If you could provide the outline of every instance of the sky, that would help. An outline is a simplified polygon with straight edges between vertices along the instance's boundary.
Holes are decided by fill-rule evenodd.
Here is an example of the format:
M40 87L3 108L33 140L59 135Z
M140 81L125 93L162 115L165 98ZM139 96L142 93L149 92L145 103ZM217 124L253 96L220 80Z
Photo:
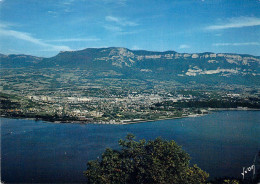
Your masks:
M204 52L248 54L260 56L260 0L0 0L0 53L5 54L27 54L37 56L49 57L54 56L61 51L68 51L81 50L87 48L114 47L123 47L134 50L139 50L164 51L171 50L183 53L200 53Z

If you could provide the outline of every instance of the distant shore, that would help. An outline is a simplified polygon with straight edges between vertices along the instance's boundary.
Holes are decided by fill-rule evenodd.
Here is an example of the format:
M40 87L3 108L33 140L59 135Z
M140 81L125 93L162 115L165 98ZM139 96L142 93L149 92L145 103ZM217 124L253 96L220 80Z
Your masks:
M4 118L19 119L25 119L30 120L47 122L57 124L63 124L67 123L76 124L95 124L120 125L124 125L141 123L152 122L166 120L178 119L190 117L197 117L206 115L208 114L193 114L191 115L177 117L163 118L162 118L150 120L146 120L142 119L138 120L122 120L119 122L112 122L112 123L109 121L100 121L98 122L94 121L78 120L73 120L67 121L69 120L63 120L53 121L44 119L32 118L13 116L0 116L0 117Z
M260 111L260 109L252 108L248 108L246 107L242 108L238 107L240 108L208 108L208 111Z
M51 116L47 118L40 118L21 116L9 116L1 115L2 118L24 119L28 119L30 120L47 122L59 124L65 123L80 124L101 124L120 125L126 125L131 124L142 123L158 121L167 120L184 118L193 117L197 117L204 116L212 112L217 111L260 111L260 109L250 108L208 108L206 112L208 113L199 114L195 114L185 115L177 117L168 117L155 119L147 120L141 119L121 120L120 122L112 121L96 121L90 120L92 121L82 120L68 120L64 119L56 120L52 117Z
M139 123L153 122L157 121L168 120L178 119L190 117L198 117L203 116L208 114L192 114L190 115L177 117L163 118L152 120L145 120L135 121L123 122L122 125L134 124Z

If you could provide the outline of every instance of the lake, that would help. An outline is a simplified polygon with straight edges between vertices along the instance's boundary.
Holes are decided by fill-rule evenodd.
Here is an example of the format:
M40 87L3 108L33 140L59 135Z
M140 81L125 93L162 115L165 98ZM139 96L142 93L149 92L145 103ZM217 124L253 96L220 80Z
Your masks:
M132 133L136 135L137 139L153 139L159 136L168 140L174 139L192 158L191 163L195 163L201 168L209 173L212 178L222 176L228 176L241 177L242 168L251 166L255 156L260 149L260 111L221 111L204 116L151 122L126 125L105 125L89 124L85 125L75 124L57 124L31 120L19 119L11 119L1 118L1 173L2 181L7 182L27 182L54 183L65 182L69 183L74 182L84 182L85 178L82 173L86 168L86 164L88 160L95 159L104 151L106 147L118 148L118 140L125 137L127 133Z

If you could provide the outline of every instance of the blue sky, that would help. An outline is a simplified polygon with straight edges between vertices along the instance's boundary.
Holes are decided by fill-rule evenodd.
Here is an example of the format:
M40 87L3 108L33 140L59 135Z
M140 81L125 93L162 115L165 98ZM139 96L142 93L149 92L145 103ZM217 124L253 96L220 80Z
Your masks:
M211 52L222 53L239 53L256 55L260 56L260 0L0 0L0 53L7 54L26 54L49 57L55 55L61 51L70 50L78 50L91 47L125 47L131 49L141 49L157 51L161 51L172 50L183 53Z

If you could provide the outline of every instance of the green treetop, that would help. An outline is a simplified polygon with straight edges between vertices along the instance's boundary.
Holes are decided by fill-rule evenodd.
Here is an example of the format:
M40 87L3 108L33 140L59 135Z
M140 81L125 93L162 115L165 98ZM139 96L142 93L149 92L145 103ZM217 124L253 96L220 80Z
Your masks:
M176 183L180 184L195 184L206 183L206 179L208 178L209 174L202 170L196 165L190 166L190 156L184 151L173 141L169 141L158 138L151 141L141 140L138 142L134 140L134 135L128 134L125 140L119 140L119 145L123 148L119 151L108 148L102 155L102 159L88 162L87 167L87 171L85 173L88 183L109 184L129 183L138 184L148 183L151 184L172 184Z

